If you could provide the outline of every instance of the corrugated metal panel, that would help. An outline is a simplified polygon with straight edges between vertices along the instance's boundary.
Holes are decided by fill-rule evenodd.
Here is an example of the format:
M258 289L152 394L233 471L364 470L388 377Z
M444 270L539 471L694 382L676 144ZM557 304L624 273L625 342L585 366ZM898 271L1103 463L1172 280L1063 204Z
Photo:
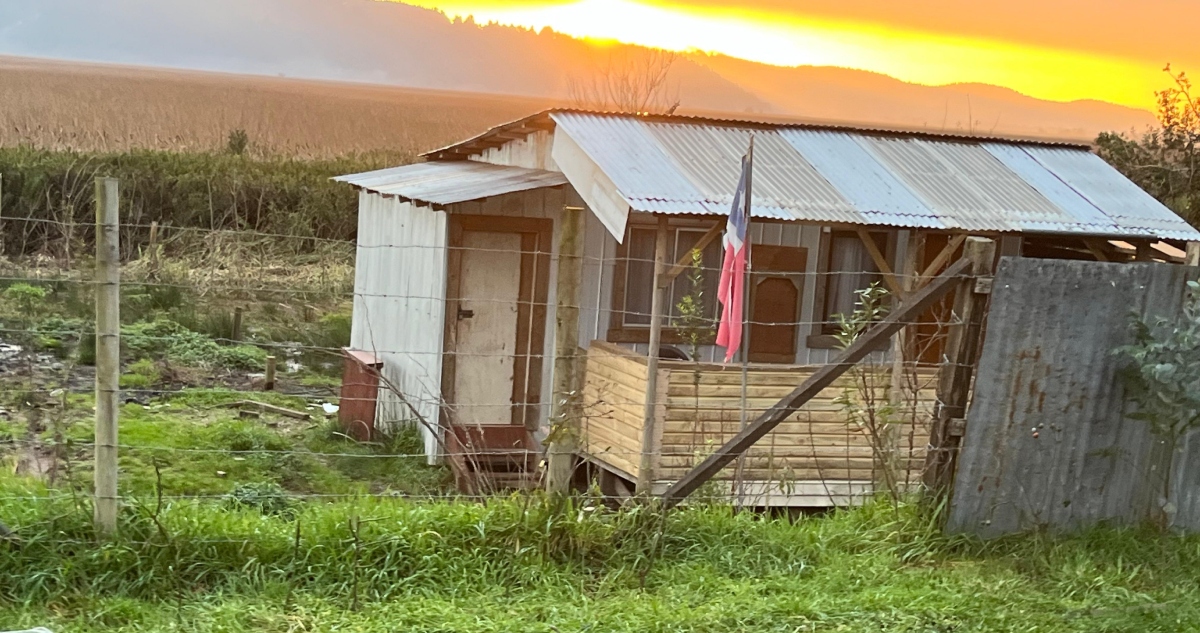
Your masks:
M557 110L544 113L557 127L554 137L567 137L592 166L588 174L604 174L575 184L585 199L609 200L605 226L620 238L628 210L667 214L727 215L738 176L739 162L753 135L756 140L756 173L752 213L755 217L826 224L833 223L988 232L1064 233L1110 237L1157 237L1163 239L1200 240L1200 233L1082 146L915 133L885 133L878 130L795 124L774 124L672 116L645 116ZM459 156L476 142L495 147L494 135L515 129L531 131L538 117L531 117L438 152L434 156ZM406 187L429 197L442 190L427 172L404 173L417 180ZM482 185L478 191L464 185L446 198L454 200L492 190ZM391 170L363 175L388 181L398 176ZM514 177L523 186L548 186Z
M617 117L599 117L587 115L562 114L553 116L556 122L579 146L584 152L612 181L627 201L640 200L690 204L689 209L706 200L703 193L685 177L642 123L636 119Z
M995 276L988 324L954 488L947 530L991 537L1039 528L1078 529L1106 521L1130 525L1146 520L1158 507L1164 462L1146 422L1128 419L1119 370L1122 362L1111 351L1129 341L1129 309L1149 319L1179 314L1186 279L1196 271L1182 266L1155 264L1122 264L1015 258L1004 258ZM1200 486L1177 487L1177 526L1200 529ZM1195 482L1200 476L1200 441L1192 441L1176 463L1175 482Z
M446 213L364 191L360 193L358 241L351 347L373 353L385 363L381 373L390 383L397 386L425 419L435 424L439 414L443 328L446 280ZM396 425L415 424L415 416L391 389L380 389L375 428L385 430ZM440 453L438 440L424 425L416 424L421 430L431 463L436 462Z
M1009 144L988 143L983 145L984 149L1055 205L1066 212L1078 226L1078 230L1093 233L1110 233L1120 230L1110 217L1106 215L1077 191L1069 186L1035 159L1022 147ZM1049 226L1045 229L1053 231L1054 226Z
M565 185L567 181L563 173L471 161L440 161L415 164L402 167L338 177L334 179L371 192L435 204L453 204L498 195L540 188Z
M1055 148L1029 147L1024 150L1068 186L1077 191L1130 235L1153 235L1158 237L1191 240L1200 239L1200 235L1184 221L1100 158L1090 153Z
M800 129L783 129L779 134L797 149L814 167L816 171L847 197L863 219L858 223L911 226L934 229L955 228L937 217L937 213L923 202L905 185L864 149L861 137L842 132Z
M669 214L727 215L738 177L741 157L755 137L756 159L752 214L756 217L819 223L836 223L972 231L1054 233L1200 240L1200 234L1085 149L977 139L943 139L926 135L883 135L867 131L838 130L808 126L743 124L678 117L646 117L578 112L551 112L561 133L570 137L606 177L631 210Z

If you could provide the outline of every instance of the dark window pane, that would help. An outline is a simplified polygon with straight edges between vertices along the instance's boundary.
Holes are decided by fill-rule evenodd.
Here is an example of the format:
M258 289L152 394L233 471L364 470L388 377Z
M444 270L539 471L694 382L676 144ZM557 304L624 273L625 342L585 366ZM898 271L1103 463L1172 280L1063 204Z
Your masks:
M854 234L835 233L831 236L828 266L829 275L826 281L826 289L822 330L826 333L837 333L839 328L836 322L836 315L849 315L854 311L859 300L857 291L866 288L875 282L881 280L877 266L858 236ZM873 234L873 238L882 251L886 243L886 237L881 234Z
M630 232L627 248L627 258L623 323L627 325L637 325L648 326L650 322L654 268L655 243L656 235L654 230L633 228Z
M721 260L721 250L720 239L711 241L703 250L701 264L703 281L699 290L697 298L704 308L704 318L714 321L717 314L717 292L719 284ZM686 269L673 280L669 299L670 303L668 311L674 323L680 315L678 306L683 299L693 291L691 269ZM677 262L690 252L706 231L697 229L682 229L677 231L672 263Z

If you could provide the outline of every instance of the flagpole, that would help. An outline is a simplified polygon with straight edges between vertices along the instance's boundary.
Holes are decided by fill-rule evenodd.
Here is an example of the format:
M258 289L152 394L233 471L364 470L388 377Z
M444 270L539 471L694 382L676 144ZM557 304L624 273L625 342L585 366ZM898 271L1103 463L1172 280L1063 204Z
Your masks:
M747 159L744 199L745 219L745 241L743 247L746 251L744 277L743 276L742 327L740 347L741 378L740 429L745 429L748 423L748 375L751 315L752 311L751 301L753 258L751 222L754 145L754 136L751 135ZM739 456L734 483L739 507L744 506L744 454Z

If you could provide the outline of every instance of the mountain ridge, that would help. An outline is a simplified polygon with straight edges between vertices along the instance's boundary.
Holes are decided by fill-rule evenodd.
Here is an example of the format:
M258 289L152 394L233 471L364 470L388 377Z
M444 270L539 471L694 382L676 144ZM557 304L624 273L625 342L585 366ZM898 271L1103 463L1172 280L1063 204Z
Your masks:
M522 96L570 102L573 81L599 67L615 52L645 51L630 45L598 45L553 32L450 19L440 12L394 2L356 0L111 0L100 7L87 0L9 0L0 12L0 54L237 73L404 86L409 88ZM860 125L910 128L953 133L971 132L1091 140L1101 131L1144 128L1155 121L1149 112L1093 100L1066 103L1038 100L1004 87L981 84L917 85L877 73L836 67L774 66L718 55L695 52L680 54L671 69L669 90L680 99L681 111L746 115L784 116Z

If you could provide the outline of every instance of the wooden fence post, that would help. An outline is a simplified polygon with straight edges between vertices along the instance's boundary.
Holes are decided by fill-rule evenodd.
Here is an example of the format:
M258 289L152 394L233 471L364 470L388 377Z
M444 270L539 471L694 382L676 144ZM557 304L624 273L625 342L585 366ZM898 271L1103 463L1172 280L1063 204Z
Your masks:
M266 361L264 383L264 391L271 391L275 389L276 373L276 365L277 363L276 356L272 355L266 357Z
M658 369L662 327L666 311L667 291L670 281L666 279L667 255L669 231L668 218L664 215L660 215L657 229L654 266L654 280L651 307L649 341L641 449L636 490L638 494L649 494L653 485L656 461L655 440L657 436L656 427L656 414L659 396L658 391Z
M5 245L6 247L4 236L5 236L3 214L3 174L0 174L0 258L4 257L5 253Z
M120 287L118 181L112 178L97 178L95 182L96 232L95 290L96 294L96 348L95 413L94 520L96 528L102 533L111 535L116 532L118 511L118 397L120 366L120 324L119 309Z
M577 207L564 207L559 235L556 295L555 354L553 372L553 385L550 418L551 428L547 453L547 491L562 495L569 491L574 469L574 459L578 446L580 407L578 353L580 291L584 242L583 229L584 209Z
M964 279L956 290L953 314L954 321L949 330L945 352L939 371L937 394L937 409L934 413L924 475L924 483L935 499L944 499L951 490L962 436L965 429L965 419L973 373L979 350L983 324L991 288L991 277L994 268L996 245L991 239L970 237L964 245L963 258L970 263L970 276Z
M1200 242L1187 242L1186 245L1184 264L1190 266L1200 266Z
M230 337L232 341L239 342L242 340L242 333L244 313L244 308L241 306L237 306L234 311L231 329Z

